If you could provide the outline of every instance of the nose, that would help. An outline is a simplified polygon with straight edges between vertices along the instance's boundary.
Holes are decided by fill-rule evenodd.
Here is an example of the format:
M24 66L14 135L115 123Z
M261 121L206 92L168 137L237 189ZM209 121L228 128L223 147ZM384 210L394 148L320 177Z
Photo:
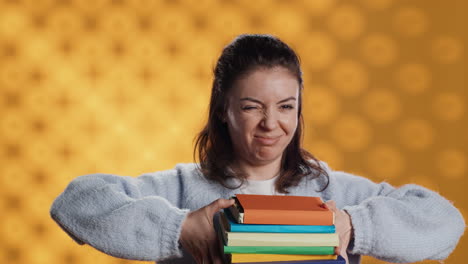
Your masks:
M263 118L260 124L263 129L268 130L274 130L278 125L278 118L277 113L274 113L276 112L269 110L271 111L264 111L263 116Z

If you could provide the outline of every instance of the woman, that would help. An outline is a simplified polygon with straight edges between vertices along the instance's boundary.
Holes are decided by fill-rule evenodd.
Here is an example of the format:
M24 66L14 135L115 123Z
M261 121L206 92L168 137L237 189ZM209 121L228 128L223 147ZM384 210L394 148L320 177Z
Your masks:
M85 243L116 257L141 260L154 260L160 263L221 263L221 256L217 246L212 219L216 212L231 205L234 201L226 199L237 193L320 196L336 214L336 230L340 237L339 253L348 258L348 263L360 263L360 255L369 255L389 262L413 262L425 259L445 259L454 249L465 228L464 220L458 210L448 201L436 193L416 185L405 185L397 189L386 183L376 184L364 178L346 173L334 171L301 148L302 116L301 111L302 75L298 58L293 50L277 38L266 35L241 35L225 48L215 67L208 123L197 138L196 149L200 160L199 164L179 164L172 170L145 174L135 178L104 174L93 174L76 178L55 201L51 209L52 218L72 237L79 243Z

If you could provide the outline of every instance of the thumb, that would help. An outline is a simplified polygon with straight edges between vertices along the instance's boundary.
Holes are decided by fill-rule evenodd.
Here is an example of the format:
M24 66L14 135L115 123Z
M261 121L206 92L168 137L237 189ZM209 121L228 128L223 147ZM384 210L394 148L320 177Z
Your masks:
M336 209L336 204L334 200L330 200L324 203L327 208L331 210Z
M210 207L210 210L213 214L217 212L222 209L227 208L233 205L235 201L233 200L235 199L224 199L220 198L220 199L214 201L207 207Z

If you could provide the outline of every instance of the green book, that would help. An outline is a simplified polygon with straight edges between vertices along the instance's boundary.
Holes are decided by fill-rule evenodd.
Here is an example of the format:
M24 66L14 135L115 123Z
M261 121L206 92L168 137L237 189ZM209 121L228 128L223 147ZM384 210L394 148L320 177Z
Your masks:
M313 246L307 247L309 246L304 247L298 246L300 247L280 246L224 246L224 253L227 254L237 253L252 254L283 254L306 255L330 255L334 254L335 247L329 246Z

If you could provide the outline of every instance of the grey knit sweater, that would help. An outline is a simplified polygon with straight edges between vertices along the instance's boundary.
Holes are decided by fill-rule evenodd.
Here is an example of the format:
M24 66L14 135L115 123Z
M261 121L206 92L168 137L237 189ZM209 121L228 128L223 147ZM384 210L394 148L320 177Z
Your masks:
M227 189L216 183L206 180L200 173L195 164L178 164L175 169L145 174L138 177L129 177L104 174L94 174L77 177L54 202L51 209L51 216L74 240L81 244L88 244L97 249L112 256L129 259L158 261L158 263L195 263L178 242L182 223L188 212L202 207L219 198L228 198L235 194L236 190ZM360 255L367 255L391 262L414 262L426 259L443 260L453 251L465 229L465 222L459 211L447 200L434 192L419 186L411 184L396 188L386 183L377 184L365 178L338 171L333 171L326 167L329 174L329 186L322 192L318 191L326 184L325 176L314 179L303 179L298 186L289 189L290 195L311 196L320 196L324 201L334 200L338 208L346 210L349 214L354 228L354 239L348 248L350 264L360 263Z

